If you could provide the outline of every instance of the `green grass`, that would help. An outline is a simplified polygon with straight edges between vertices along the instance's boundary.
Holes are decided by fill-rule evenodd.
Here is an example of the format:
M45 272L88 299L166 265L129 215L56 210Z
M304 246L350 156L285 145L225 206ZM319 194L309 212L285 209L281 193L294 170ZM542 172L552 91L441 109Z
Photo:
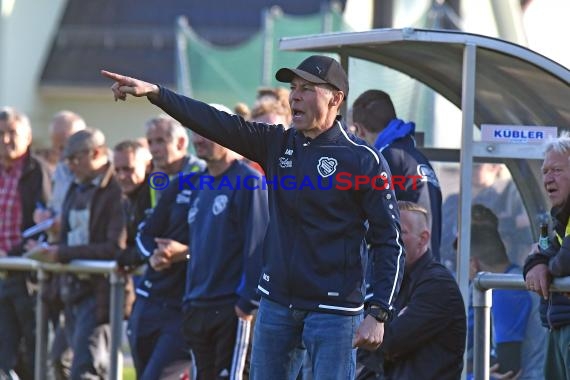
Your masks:
M133 367L124 367L123 370L123 380L135 380L136 378L136 376L135 371Z

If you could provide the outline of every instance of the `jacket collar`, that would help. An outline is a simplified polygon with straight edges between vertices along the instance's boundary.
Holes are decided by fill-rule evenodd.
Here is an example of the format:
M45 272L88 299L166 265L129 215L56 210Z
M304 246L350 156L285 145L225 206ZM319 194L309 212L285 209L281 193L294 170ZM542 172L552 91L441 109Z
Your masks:
M81 183L74 181L76 185L81 187L84 186L88 187L93 186L100 188L104 188L108 186L113 177L114 171L114 167L109 160L102 168L102 172L97 175L86 183Z
M570 196L569 196L564 205L560 207L553 207L551 210L551 215L561 226L562 224L562 228L565 228L568 221L570 217Z
M317 143L321 144L336 141L343 133L343 127L341 121L341 116L338 114L332 126L323 132L313 139L305 137L300 131L296 131L297 135L306 142L311 143Z
M424 268L430 263L434 260L433 256L429 248L418 260L409 267L406 267L404 272L410 279L414 279L417 275L417 274L422 272L423 268Z
M11 167L10 171L14 170L13 168L17 166L20 168L21 172L21 176L22 176L31 171L35 168L36 164L35 160L32 156L31 151L28 149L24 155L16 159L14 163L9 167ZM1 167L5 170L6 170L4 166L0 166Z
M149 176L148 173L145 177L144 181L138 186L129 194L125 195L129 200L133 202L139 198L139 194L143 194L148 188L148 184ZM145 195L140 195L143 196Z

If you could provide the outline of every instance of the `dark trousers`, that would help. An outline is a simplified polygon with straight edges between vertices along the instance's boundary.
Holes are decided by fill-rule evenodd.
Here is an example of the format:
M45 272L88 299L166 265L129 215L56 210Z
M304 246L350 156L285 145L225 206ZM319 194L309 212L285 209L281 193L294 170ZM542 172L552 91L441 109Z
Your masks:
M18 374L21 379L31 379L33 375L35 346L35 297L29 294L24 277L18 276L17 277L0 280L0 372L7 373L18 368Z
M54 378L56 380L64 380L69 378L73 355L72 351L68 344L64 326L58 325L54 327L54 336L49 354L49 359Z
M97 324L96 313L96 301L94 296L89 296L82 300L73 304L66 304L65 309L65 330L68 342L73 352L73 357L71 369L71 380L100 379L106 379L108 375L110 354L110 324Z
M50 278L44 285L42 299L45 309L44 319L48 320L53 330L54 336L48 356L49 360L48 367L50 369L55 380L64 380L69 378L72 359L72 352L68 344L63 324L61 318L63 316L64 304L60 296L60 276L52 273Z
M236 316L233 304L212 307L192 307L185 313L183 326L184 334L192 352L197 380L228 379L248 379L248 356L250 348L251 323L240 320Z
M176 374L180 367L180 372L190 367L191 357L182 334L182 310L166 305L151 301L139 296L135 302L128 324L127 334L133 360L137 375L137 379L144 380L164 379L166 373L173 373L178 380L180 373Z

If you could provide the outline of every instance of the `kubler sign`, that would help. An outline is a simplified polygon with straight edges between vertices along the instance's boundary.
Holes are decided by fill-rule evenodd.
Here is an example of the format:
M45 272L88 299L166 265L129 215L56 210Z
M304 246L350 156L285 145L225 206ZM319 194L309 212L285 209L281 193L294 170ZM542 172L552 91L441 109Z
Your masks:
M481 124L481 141L511 143L529 143L540 144L551 138L557 138L557 127L543 126L529 126L507 125Z

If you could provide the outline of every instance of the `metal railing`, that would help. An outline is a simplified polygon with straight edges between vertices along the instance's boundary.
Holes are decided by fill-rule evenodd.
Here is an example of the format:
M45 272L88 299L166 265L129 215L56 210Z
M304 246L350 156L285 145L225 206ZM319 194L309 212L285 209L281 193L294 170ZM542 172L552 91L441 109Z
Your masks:
M56 264L46 263L19 257L5 257L0 259L0 271L32 271L37 273L38 283L38 289L36 301L36 334L34 379L39 380L47 379L47 367L48 327L46 315L46 306L41 296L44 292L49 277L48 272L59 273L75 273L109 275L110 289L110 326L111 330L110 349L110 363L109 380L118 380L122 378L119 367L124 303L124 292L125 276L117 271L117 265L115 261L84 260L74 260L67 264Z
M489 380L490 372L490 309L492 305L492 289L526 290L526 286L522 275L514 274L502 274L482 272L477 274L473 281L474 334L474 345L473 349L474 357L474 380ZM555 278L551 284L550 291L555 292L570 292L570 277L564 277L562 278Z
M0 258L0 271L32 271L37 273L38 287L36 303L36 331L35 362L34 379L43 380L47 378L47 351L48 329L46 315L46 306L41 296L44 292L46 283L49 279L48 272L57 273L75 273L109 275L110 289L110 313L109 317L111 330L110 351L110 365L109 380L116 380L121 379L119 368L124 302L124 290L125 276L117 271L116 261L83 260L75 260L67 264L50 264L24 258L14 257ZM474 380L488 380L490 375L490 311L492 304L492 289L526 290L526 286L522 275L479 272L473 281L474 335ZM556 292L570 292L570 277L555 278L549 290Z

